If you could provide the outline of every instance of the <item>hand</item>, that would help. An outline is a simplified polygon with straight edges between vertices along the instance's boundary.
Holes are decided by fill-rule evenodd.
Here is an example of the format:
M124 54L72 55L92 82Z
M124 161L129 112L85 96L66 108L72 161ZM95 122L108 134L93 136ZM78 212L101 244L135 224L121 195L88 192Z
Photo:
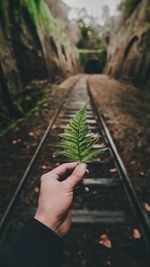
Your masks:
M61 165L53 170L45 174L41 178L41 184L40 193L37 211L36 210L35 219L36 219L44 224L60 236L64 235L69 231L71 224L71 213L70 209L72 204L73 198L73 191L76 186L82 181L84 176L88 171L86 168L86 164L77 165L77 163L66 163ZM62 181L62 177L67 174L67 172L73 173L66 179Z

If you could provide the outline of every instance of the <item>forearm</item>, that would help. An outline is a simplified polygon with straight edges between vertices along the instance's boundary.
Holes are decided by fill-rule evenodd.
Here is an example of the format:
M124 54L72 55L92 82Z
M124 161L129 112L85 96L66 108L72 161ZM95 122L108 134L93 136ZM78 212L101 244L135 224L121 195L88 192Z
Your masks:
M3 267L9 266L22 267L32 266L33 267L60 267L60 262L62 258L62 250L63 252L61 241L57 235L44 225L33 218L31 221L26 224L18 235L15 241L8 249L3 255L2 259L3 263Z

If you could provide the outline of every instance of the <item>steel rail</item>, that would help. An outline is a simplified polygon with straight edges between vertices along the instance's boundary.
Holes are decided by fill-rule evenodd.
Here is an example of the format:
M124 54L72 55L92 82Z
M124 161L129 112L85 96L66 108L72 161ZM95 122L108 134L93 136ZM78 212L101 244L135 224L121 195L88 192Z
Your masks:
M150 249L149 225L146 217L138 199L127 172L122 160L118 152L114 142L107 126L103 117L103 114L99 111L97 103L96 103L91 91L91 88L89 88L88 79L87 80L87 84L88 94L95 113L97 115L98 121L101 127L103 136L107 143L110 148L110 152L114 161L119 174L119 176L124 187L127 196L131 206L133 212L141 230L145 244L148 250ZM4 214L0 223L0 234L6 224L10 215L13 207L17 201L18 197L22 191L26 181L41 150L46 140L48 135L51 133L52 127L60 113L64 104L72 89L74 88L75 84L74 84L67 94L66 94L57 110L50 121L48 126L29 164L23 176Z
M61 103L55 112L49 123L47 128L43 135L41 140L37 148L28 165L13 195L4 213L0 222L0 235L2 232L4 227L8 220L12 210L17 200L30 173L33 167L40 152L46 140L52 129L53 125L55 122L64 104L72 89L73 87L74 89L75 83L69 90L64 97Z
M148 251L150 251L150 231L148 218L146 217L144 212L138 199L136 194L135 189L134 189L129 176L127 172L126 168L120 156L112 137L108 128L105 122L103 114L100 110L99 112L98 106L91 92L92 91L87 80L87 87L90 98L96 114L100 123L102 129L104 133L104 136L103 136L106 140L110 148L110 152L111 152L116 164L117 169L120 175L119 176L123 183L123 185L131 205L133 213L135 214L137 221L139 224L145 243Z

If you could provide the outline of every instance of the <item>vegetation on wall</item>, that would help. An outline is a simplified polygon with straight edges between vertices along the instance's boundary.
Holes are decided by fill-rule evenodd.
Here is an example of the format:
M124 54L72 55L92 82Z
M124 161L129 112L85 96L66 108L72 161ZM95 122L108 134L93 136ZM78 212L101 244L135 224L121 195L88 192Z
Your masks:
M85 66L86 62L91 58L97 58L99 61L101 71L104 67L106 62L107 54L107 52L105 48L100 48L102 49L78 49L79 58L81 65L81 66Z
M32 100L36 106L36 99L38 99L38 94L37 90L28 90L28 84L32 83L33 80L45 80L54 81L54 77L61 73L65 74L65 65L66 63L66 69L69 68L68 58L65 51L70 49L70 43L68 38L61 25L52 14L45 0L17 0L13 1L5 0L0 0L0 81L0 106L1 116L0 121L4 123L10 119L16 119L17 117L24 116L24 113L30 108ZM64 62L61 47L63 47L63 51L66 56L64 65Z
M140 2L142 2L142 0L124 0L121 4L121 10L123 10L124 15L128 17L132 14Z
M40 35L41 36L43 32L43 26L44 28L44 33L46 24L49 29L50 26L50 29L51 33L56 40L59 41L65 45L68 43L68 39L66 35L62 30L61 26L57 21L52 15L49 8L48 7L44 0L21 0L21 3L22 7L27 9Z

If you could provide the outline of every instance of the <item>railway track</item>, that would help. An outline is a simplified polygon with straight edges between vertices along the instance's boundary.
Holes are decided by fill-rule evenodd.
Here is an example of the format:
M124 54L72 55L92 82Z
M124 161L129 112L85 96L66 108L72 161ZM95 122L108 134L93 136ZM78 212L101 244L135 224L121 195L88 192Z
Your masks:
M88 194L81 194L77 196L74 203L72 212L73 216L73 225L71 233L66 237L64 241L66 245L65 252L67 257L64 267L75 266L121 266L135 266L144 267L148 266L148 252L150 247L149 230L149 224L141 208L123 163L117 151L107 127L101 115L98 111L97 107L91 93L87 85L87 77L83 77L75 86L61 104L49 125L33 157L30 162L12 199L1 221L1 244L7 244L20 228L24 221L33 216L35 211L38 197L40 176L44 172L48 171L62 163L68 161L66 157L55 156L55 152L59 145L59 134L64 131L66 125L70 119L79 109L82 106L89 101L89 105L87 115L88 122L92 131L99 132L102 137L101 142L98 146L106 145L110 148L104 155L88 163L90 173L84 182L91 188ZM111 240L111 244L112 248L108 248L99 244L99 239L102 234L107 235ZM133 231L140 232L142 236L134 237ZM128 262L125 264L125 257Z

